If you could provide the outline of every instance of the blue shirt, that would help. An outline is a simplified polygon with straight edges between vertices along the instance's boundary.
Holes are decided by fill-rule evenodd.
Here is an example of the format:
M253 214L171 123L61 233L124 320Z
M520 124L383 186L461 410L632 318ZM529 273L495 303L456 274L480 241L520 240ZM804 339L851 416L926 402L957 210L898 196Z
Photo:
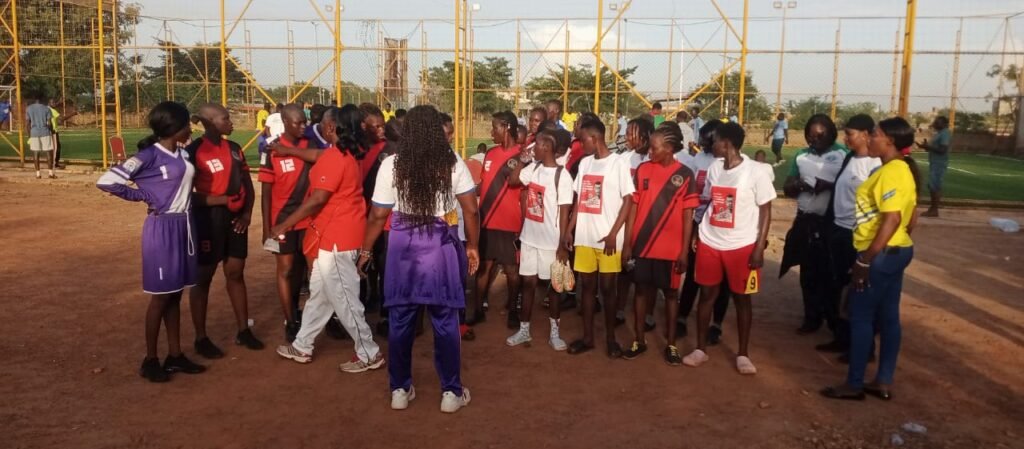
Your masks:
M930 143L928 155L929 163L948 163L951 140L951 134L948 128L940 131L935 135L933 141ZM943 151L940 153L936 151L936 150Z
M691 122L692 125L694 130L695 135L699 136L700 130L704 125L705 123L699 116L694 118Z
M2 101L1 103L0 101L0 118L6 118L10 115L11 109L11 105L10 103L6 101Z
M30 137L47 137L51 135L50 129L52 116L50 108L46 105L40 103L36 103L29 106L26 111L30 124Z
M788 122L785 120L778 120L775 124L773 130L773 140L784 140L786 137L786 132L788 129Z

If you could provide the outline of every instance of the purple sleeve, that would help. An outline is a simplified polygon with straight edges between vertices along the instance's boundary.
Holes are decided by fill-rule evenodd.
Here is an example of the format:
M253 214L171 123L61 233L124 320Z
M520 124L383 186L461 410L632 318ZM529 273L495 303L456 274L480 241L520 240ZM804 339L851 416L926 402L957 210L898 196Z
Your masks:
M132 157L119 164L112 167L105 173L100 178L97 182L97 186L99 189L128 201L145 201L147 198L147 193L140 189L128 187L127 183L134 180L138 175L146 170L153 158L153 152L148 149L144 149Z

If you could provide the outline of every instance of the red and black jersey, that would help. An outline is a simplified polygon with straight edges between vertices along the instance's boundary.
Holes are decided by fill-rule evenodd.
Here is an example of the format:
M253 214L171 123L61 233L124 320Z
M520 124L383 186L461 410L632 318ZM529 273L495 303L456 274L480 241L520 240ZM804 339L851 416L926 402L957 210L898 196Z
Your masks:
M520 148L517 144L509 148L498 146L491 149L486 153L482 175L480 205L479 209L481 220L481 228L488 229L506 231L517 233L522 230L523 221L520 195L523 187L513 187L509 185L512 175L522 163L520 159Z
M272 184L271 209L271 221L273 226L282 222L301 205L307 194L310 185L308 175L312 165L297 157L291 156L282 157L265 152L261 157L261 164L258 180L263 183ZM310 143L307 139L303 138L294 143L283 136L278 142L287 147L294 148L309 148ZM306 218L295 225L294 229L305 229L308 225L310 219Z
M242 176L249 176L249 169L240 146L236 143L223 138L217 145L206 138L201 137L192 142L186 149L195 166L194 188L196 192L208 196L237 195L243 187Z
M574 178L578 175L579 165L585 155L582 146L582 142L577 139L573 139L570 145L569 153L565 167L567 168Z
M634 200L637 208L635 221L632 230L633 249L635 256L644 258L675 261L686 247L683 241L684 221L683 210L696 208L699 204L699 197L692 171L674 159L668 166L647 161L639 165L634 178L635 187Z

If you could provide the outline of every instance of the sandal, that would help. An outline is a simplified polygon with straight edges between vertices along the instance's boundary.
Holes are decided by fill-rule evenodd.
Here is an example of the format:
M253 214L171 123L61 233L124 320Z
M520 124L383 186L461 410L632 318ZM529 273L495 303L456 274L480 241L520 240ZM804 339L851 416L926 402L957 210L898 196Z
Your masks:
M615 341L608 341L607 344L607 356L612 359L617 359L622 357L623 353L621 346Z
M843 386L833 387L828 387L820 391L820 394L826 398L844 400L850 400L863 401L865 397L864 391L858 391L844 385Z
M594 349L594 345L585 343L583 340L576 340L570 344L567 351L569 354L576 355L582 354Z
M865 384L863 389L865 393L869 394L884 401L888 401L892 399L892 394L888 386L883 384L872 383L870 384Z

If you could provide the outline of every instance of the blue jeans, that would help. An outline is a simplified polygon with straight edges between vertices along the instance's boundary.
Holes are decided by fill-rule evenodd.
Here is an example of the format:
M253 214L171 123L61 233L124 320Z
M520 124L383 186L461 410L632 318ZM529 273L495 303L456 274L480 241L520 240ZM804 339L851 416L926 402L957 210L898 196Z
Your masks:
M878 369L875 380L879 384L892 384L901 340L901 331L899 308L904 272L913 257L913 247L886 247L872 262L869 274L868 285L860 293L851 288L848 299L849 318L851 330L851 345L847 384L858 389L863 387L867 361L872 350L876 323L880 336L880 349Z

